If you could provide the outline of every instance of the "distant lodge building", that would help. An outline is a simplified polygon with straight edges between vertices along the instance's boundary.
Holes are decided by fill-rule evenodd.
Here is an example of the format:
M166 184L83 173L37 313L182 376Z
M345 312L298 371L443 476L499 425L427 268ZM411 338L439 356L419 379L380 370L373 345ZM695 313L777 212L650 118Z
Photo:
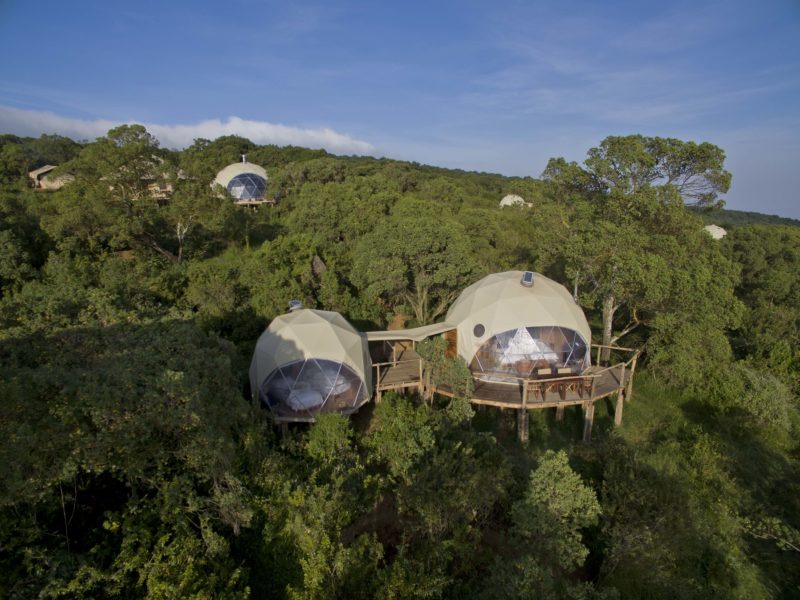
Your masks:
M219 172L212 183L212 187L219 185L223 188L233 197L236 204L246 206L257 206L263 204L276 204L276 199L267 195L268 176L264 168L258 165L247 162L246 156L242 154L242 161L228 165Z
M54 191L59 189L76 178L72 175L67 173L57 176L53 176L53 171L58 167L55 165L46 165L28 173L31 187L35 189ZM147 182L147 189L149 194L153 199L160 200L167 200L173 192L173 185L169 182L167 174L142 177L142 180ZM178 178L185 178L185 174L179 171ZM163 162L163 158L153 157L159 163ZM113 185L108 188L113 190Z
M610 366L591 365L591 330L583 312L565 288L539 273L514 271L489 275L465 289L451 307L443 323L402 330L358 332L338 313L294 307L291 313L275 318L258 340L251 363L250 381L253 400L269 409L276 423L313 422L318 415L328 412L353 413L373 396L380 403L383 392L412 390L429 399L435 394L454 396L447 385L432 380L427 364L416 352L416 343L441 334L446 342L446 357L459 356L469 366L474 388L470 403L517 411L519 439L528 440L528 409L556 408L556 420L562 419L566 406L581 406L584 412L584 441L590 441L596 401L616 395L614 422L621 423L624 400L630 400L638 352L628 348L613 347L615 354L627 356L626 360Z
M168 200L173 191L173 186L167 181L163 181L157 182L155 181L148 184L148 191L153 199L160 200Z
M254 207L263 204L276 204L276 198L267 194L268 186L268 175L263 167L246 161L244 154L241 162L230 164L218 172L211 186L221 186L234 200L235 204ZM65 173L54 178L53 173L57 165L46 165L28 173L31 187L43 190L56 190L74 180L74 176ZM154 169L154 174L143 176L150 197L156 200L168 200L173 192L173 186L167 174L157 174ZM177 175L180 180L187 177L183 171L179 171ZM162 163L163 159L153 156L155 162Z
M74 179L74 177L68 174L64 174L60 176L54 177L51 173L58 167L54 165L45 165L37 169L28 173L31 187L35 189L48 190L52 191L59 189Z

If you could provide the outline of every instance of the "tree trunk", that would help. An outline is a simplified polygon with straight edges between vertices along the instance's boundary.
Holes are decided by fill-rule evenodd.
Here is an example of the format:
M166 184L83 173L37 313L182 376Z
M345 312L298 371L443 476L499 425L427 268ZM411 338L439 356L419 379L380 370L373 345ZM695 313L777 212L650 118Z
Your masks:
M421 325L427 323L427 305L428 297L427 288L415 286L413 292L408 292L404 293L404 297L407 303L411 305L416 318Z
M603 321L603 329L602 346L611 346L613 335L613 320L617 307L614 295L610 293L603 301L602 317ZM600 358L601 365L608 364L610 357L610 348L606 347L601 349Z
M573 291L573 298L577 304L578 298L579 283L580 271L577 271L574 278Z
M167 258L176 264L180 262L177 256L165 248L162 248L153 238L149 237L144 237L144 243L151 248L157 252L162 256Z
M176 235L178 246L177 262L179 265L182 261L185 236L189 229L189 225L184 225L181 223L176 224Z

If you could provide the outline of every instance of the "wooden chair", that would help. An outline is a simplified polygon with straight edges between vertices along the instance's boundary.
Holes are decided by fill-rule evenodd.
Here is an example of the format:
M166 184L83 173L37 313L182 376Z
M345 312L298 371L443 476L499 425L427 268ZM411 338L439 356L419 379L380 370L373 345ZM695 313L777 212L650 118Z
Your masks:
M584 398L584 395L591 396L593 377L589 376L584 376L580 378L580 383L578 387L578 393L580 398Z
M536 401L537 395L540 397L540 401L544 402L544 390L540 382L536 380L529 380L524 383L528 386L528 398Z

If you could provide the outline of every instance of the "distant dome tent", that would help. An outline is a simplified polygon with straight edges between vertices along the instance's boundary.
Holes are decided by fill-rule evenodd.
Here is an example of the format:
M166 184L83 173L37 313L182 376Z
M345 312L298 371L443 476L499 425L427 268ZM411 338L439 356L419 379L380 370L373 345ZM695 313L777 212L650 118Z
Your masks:
M250 368L250 382L253 395L272 412L277 422L300 421L313 422L318 415L333 412L351 414L368 401L371 395L371 367L366 336L355 330L339 313L301 308L275 318L257 342Z
M717 225L712 224L704 227L704 230L715 240L720 240L727 235L727 231L723 228Z
M469 365L474 376L488 380L514 382L519 378L538 377L564 372L580 373L590 366L591 330L583 312L563 286L538 273L511 271L489 275L465 289L449 310L445 322L457 328L457 352Z
M518 206L525 207L530 207L531 203L525 201L521 196L514 194L510 194L503 197L500 202L500 207Z
M232 163L219 171L211 186L220 185L235 199L236 204L253 205L268 203L274 203L274 198L267 198L267 189L268 177L265 169L258 165L246 162L246 158L243 156L242 162Z

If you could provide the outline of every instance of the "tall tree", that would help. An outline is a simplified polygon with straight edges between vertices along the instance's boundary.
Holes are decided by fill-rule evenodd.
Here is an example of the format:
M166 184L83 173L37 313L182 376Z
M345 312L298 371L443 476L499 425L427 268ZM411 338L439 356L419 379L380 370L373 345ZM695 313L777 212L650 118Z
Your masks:
M567 598L590 597L590 587L571 582L570 574L583 565L589 551L582 541L582 530L595 524L600 513L600 506L595 493L570 466L565 452L547 451L541 458L538 467L531 475L523 497L512 506L512 516L514 527L510 541L510 559L497 557L491 576L484 582L484 598Z
M229 201L216 195L209 186L210 177L188 176L178 169L173 156L159 149L157 140L140 125L124 125L108 131L108 135L85 147L77 158L64 166L64 170L75 174L76 182L64 190L52 204L52 212L45 220L45 225L56 239L78 241L87 246L110 247L115 250L142 248L154 252L176 264L181 263L189 250L200 253L209 248L221 248L229 241L238 222L246 219ZM166 184L172 191L167 199L158 189Z
M21 180L27 170L28 162L20 144L8 143L0 147L0 184L12 183Z
M429 214L419 204L421 211L416 214L397 212L360 241L356 248L352 276L354 283L365 293L392 307L403 305L409 309L418 323L430 323L445 312L461 290L472 281L477 266L470 251L467 235L459 224L450 218Z
M105 188L106 195L132 209L132 202L149 197L148 186L162 174L164 161L160 156L158 140L141 125L120 125L110 130L107 135L86 146L77 158L65 167L66 169L81 177L85 181Z
M630 196L649 186L673 186L687 203L707 207L721 205L718 194L728 192L732 175L724 169L725 154L720 148L707 142L699 144L671 138L649 137L638 135L625 136L608 136L598 146L590 149L583 169L575 163L568 163L562 158L551 159L543 174L546 179L581 187L586 190L605 193L616 192Z
M785 379L800 392L800 277L800 228L762 225L739 227L732 230L722 243L723 250L742 267L742 280L736 291L747 307L735 346L740 358L745 358Z
M583 302L600 307L603 323L603 345L609 346L660 311L670 312L672 306L687 306L689 290L680 287L680 272L693 267L689 263L719 252L702 238L700 221L690 216L682 203L693 202L708 206L713 205L718 193L727 191L731 175L723 169L724 153L714 145L634 135L623 137L607 137L598 147L590 149L584 168L560 159L551 159L543 175L558 193L568 190L582 194L592 201L592 214L582 223L583 234L565 248L568 269L575 282L576 291L581 283L585 284ZM721 295L716 299L721 305L734 306L731 286L735 283L726 275L728 290L716 289ZM684 249L699 246L704 249L699 255L689 256ZM615 323L621 314L624 308L626 318L615 332ZM738 312L734 309L726 326L734 324ZM602 360L608 360L608 349L602 352Z

